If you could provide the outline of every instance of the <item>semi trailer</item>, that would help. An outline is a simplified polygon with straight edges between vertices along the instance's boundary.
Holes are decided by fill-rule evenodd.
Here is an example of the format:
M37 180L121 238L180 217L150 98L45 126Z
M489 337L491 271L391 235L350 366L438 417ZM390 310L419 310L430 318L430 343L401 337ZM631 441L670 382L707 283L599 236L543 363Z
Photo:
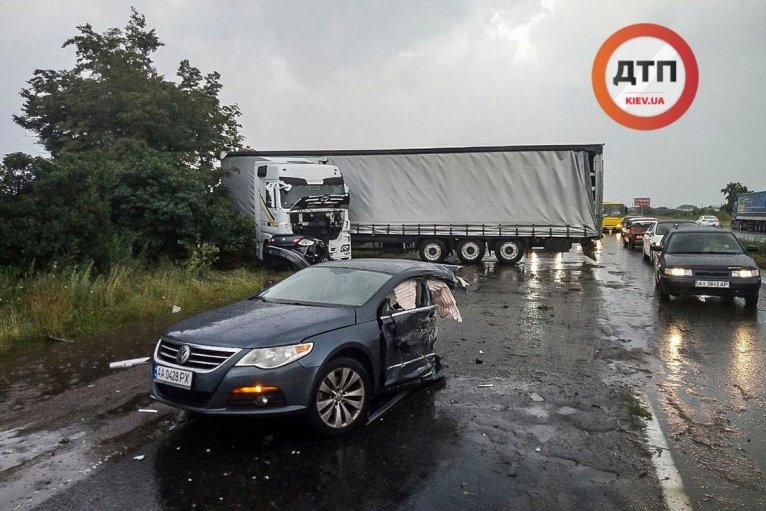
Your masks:
M740 194L735 201L732 214L732 229L751 230L761 232L766 232L766 191L751 192Z
M527 249L540 248L556 251L567 251L576 243L581 245L585 254L593 257L594 242L601 237L601 224L603 180L603 144L585 145L510 146L369 150L244 151L229 154L223 160L223 166L251 172L265 161L280 161L283 166L299 160L302 165L325 165L338 171L348 191L348 232L353 245L404 246L416 248L424 261L441 262L454 252L465 264L478 263L489 250L501 262L513 264L520 260ZM232 189L241 211L253 216L257 194ZM252 187L252 183L241 180L228 180L227 185ZM290 171L294 179L299 179L300 165ZM318 190L311 190L310 202L316 204ZM346 253L335 251L334 258Z

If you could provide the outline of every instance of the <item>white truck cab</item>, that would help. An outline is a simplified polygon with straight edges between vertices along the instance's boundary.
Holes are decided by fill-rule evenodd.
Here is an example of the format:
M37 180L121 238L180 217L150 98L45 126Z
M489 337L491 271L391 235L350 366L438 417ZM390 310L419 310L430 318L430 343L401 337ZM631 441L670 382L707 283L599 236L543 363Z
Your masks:
M222 167L230 172L223 181L234 197L239 211L254 221L256 254L259 259L264 259L264 242L276 235L303 235L324 241L331 259L351 259L350 226L348 215L349 194L342 175L336 166L306 159L277 159L251 155L246 151L226 154L222 159Z

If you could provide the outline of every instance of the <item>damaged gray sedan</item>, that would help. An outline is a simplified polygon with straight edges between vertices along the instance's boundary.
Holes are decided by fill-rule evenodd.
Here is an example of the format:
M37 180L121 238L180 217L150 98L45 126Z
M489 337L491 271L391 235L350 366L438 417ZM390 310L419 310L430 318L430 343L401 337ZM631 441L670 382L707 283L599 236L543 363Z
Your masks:
M323 434L341 434L365 423L371 398L381 393L433 380L440 376L439 358L434 350L438 317L462 320L450 288L463 287L464 282L453 274L456 267L411 261L362 259L319 264L300 271L249 299L189 318L168 330L159 341L154 352L152 398L185 410L206 414L266 416L304 413L312 426Z

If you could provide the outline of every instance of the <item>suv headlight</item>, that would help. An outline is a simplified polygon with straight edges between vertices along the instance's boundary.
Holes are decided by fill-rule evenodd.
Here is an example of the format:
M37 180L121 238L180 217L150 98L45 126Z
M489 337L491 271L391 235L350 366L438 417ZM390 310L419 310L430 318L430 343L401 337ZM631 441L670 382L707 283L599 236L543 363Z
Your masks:
M265 348L259 348L253 349L237 362L235 366L254 366L263 369L270 369L280 367L295 361L310 353L313 348L313 343L303 343L294 345Z
M665 268L664 273L667 275L677 277L692 276L692 270L684 268Z
M741 278L748 278L759 277L760 273L759 269L741 269L737 270L732 270L732 277Z

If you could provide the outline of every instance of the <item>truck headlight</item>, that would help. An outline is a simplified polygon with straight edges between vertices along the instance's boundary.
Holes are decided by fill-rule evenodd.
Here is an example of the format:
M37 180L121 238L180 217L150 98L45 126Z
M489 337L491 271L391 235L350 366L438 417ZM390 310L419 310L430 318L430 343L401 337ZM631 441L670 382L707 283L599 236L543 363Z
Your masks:
M732 270L732 277L739 278L748 278L759 277L760 273L759 269L741 269L737 270Z
M692 276L692 270L684 268L665 268L664 273L667 275L677 277Z
M270 369L280 367L295 361L309 354L313 348L313 343L303 343L294 345L253 349L237 362L235 366L254 366L263 369Z
M345 244L340 247L341 252L348 252L350 249L350 245L348 244Z

